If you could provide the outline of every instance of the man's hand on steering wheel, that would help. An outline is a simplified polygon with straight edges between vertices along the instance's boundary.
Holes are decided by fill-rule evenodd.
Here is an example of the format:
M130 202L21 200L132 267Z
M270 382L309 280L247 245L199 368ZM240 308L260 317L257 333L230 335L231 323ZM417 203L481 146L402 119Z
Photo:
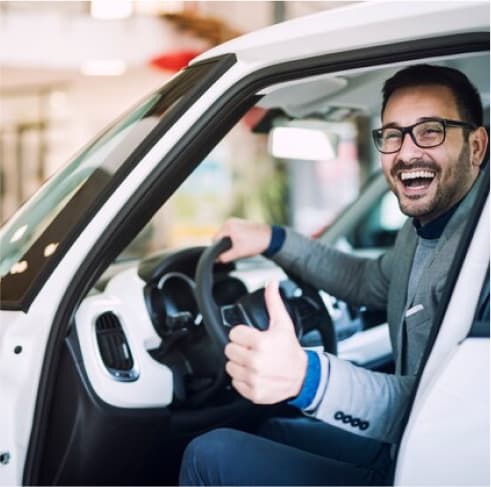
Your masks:
M235 326L229 333L230 342L225 346L225 354L228 360L226 364L226 370L232 379L232 385L241 395L257 404L273 404L298 395L302 387L306 372L307 364L307 355L298 341L293 323L280 296L277 282L272 282L265 288L265 300L269 318L269 326L267 330L261 331L250 326L242 325Z
M232 247L228 250L223 252L218 258L219 262L226 263L242 258L258 255L265 251L268 247L271 239L271 227L266 224L253 222L237 218L230 218L224 224L214 237L215 242L220 240L225 237L229 237L232 242Z

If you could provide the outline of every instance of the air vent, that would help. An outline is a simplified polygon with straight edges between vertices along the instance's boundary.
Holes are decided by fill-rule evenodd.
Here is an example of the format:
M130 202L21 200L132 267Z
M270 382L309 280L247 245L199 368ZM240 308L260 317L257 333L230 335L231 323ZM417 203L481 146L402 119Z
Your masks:
M138 375L130 349L125 335L118 317L113 312L107 312L98 317L95 324L95 329L98 346L102 361L108 371L114 379L124 381L132 381L137 379Z

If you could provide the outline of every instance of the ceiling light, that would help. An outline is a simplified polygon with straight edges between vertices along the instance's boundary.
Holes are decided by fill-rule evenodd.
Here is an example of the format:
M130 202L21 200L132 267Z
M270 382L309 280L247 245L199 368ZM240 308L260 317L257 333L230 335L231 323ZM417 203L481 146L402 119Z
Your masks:
M28 268L28 264L26 260L22 260L22 261L17 262L11 267L10 272L12 274L17 274L25 272Z
M130 17L133 11L132 0L91 0L90 10L91 16L96 19L121 19Z
M134 2L134 12L138 14L151 15L159 15L165 13L182 12L185 8L185 1L161 0L141 0Z
M44 252L43 251L45 257L48 257L53 254L56 250L58 246L58 243L50 243L45 247Z

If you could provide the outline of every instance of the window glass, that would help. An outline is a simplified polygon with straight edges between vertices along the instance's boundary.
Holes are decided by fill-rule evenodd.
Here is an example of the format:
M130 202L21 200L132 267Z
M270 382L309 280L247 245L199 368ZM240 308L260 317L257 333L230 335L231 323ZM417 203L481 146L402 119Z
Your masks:
M169 113L171 109L195 87L216 64L206 63L186 70L175 76L162 88L150 96L109 128L57 174L46 182L34 196L0 230L0 243L1 255L0 268L2 303L15 302L22 298L38 276L48 269L52 260L59 260L69 244L70 239L83 228L92 208L106 197L116 183L116 176L139 148L145 139ZM133 164L137 163L140 158L134 157Z
M258 133L257 126L267 113L256 106L246 114L207 156L177 191L156 214L148 225L128 247L119 259L140 257L163 249L196 245L208 245L224 220L231 216L269 223L287 225L306 235L317 236L337 218L344 208L355 200L363 183L364 172L358 148L359 133L356 119L330 124L330 129L336 137L333 154L318 153L318 159L278 158L271 153L271 133ZM300 134L293 142L294 146L301 146L306 143Z
M353 229L346 236L347 241L352 249L366 251L370 251L374 256L394 244L398 232L407 218L400 210L397 199L393 193L387 189L381 198L368 205L365 212L356 224L353 225Z
M380 229L387 231L396 231L400 229L406 219L405 215L400 211L399 205L396 196L391 192L387 192L383 197L380 203Z

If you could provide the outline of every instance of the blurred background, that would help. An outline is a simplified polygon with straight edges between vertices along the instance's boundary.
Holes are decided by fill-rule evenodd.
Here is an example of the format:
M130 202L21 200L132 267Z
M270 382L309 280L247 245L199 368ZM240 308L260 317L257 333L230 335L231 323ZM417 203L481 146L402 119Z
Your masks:
M86 1L0 1L0 219L3 223L49 177L111 122L152 91L162 85L195 56L213 46L247 32L292 18L356 2L338 1L171 1L93 0ZM263 156L264 137L251 137L248 124L239 124L191 180L159 218L167 224L153 224L153 234L158 243L151 244L148 250L164 245L182 245L206 241L225 217L232 214L281 223L294 223L286 208L282 207L282 165L266 160L259 175L254 173L247 162ZM313 165L309 181L297 185L300 192L307 191L305 197L313 197L312 185L333 177L340 178L342 194L333 195L329 215L324 213L300 230L311 233L330 220L337 212L336 204L344 207L343 194L350 200L358 193L360 178L353 163L345 174L329 174ZM232 172L238 184L230 185L227 210L221 200L207 209L195 207L196 188L207 188L206 180L222 177L225 185ZM255 188L271 201L261 207L245 194L246 188ZM347 151L356 159L356 148L353 136ZM225 169L232 153L235 167ZM309 222L309 218L302 214L298 221ZM315 202L311 202L309 212L315 211Z

